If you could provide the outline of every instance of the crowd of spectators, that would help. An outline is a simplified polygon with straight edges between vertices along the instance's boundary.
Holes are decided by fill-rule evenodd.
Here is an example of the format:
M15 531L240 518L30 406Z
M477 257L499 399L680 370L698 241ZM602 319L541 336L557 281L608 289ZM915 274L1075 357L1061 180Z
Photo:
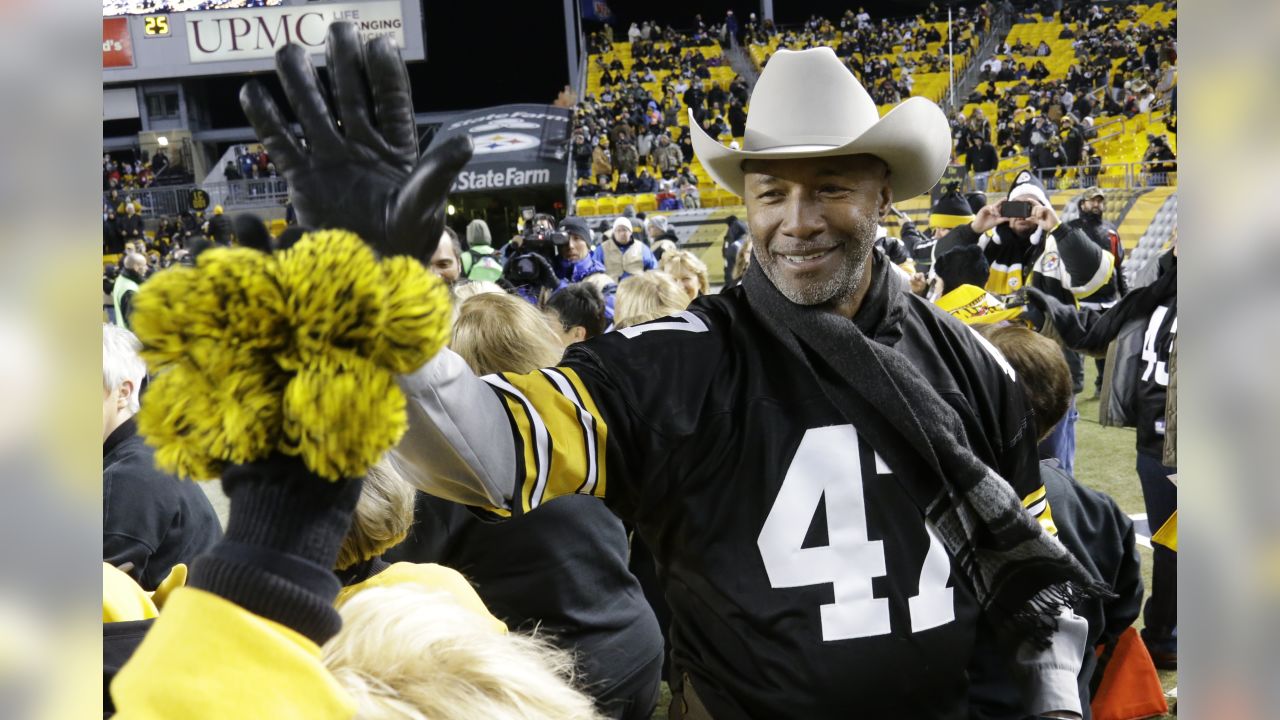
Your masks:
M104 154L102 166L103 191L139 189L151 186L157 176L170 167L171 163L167 155L162 149L158 149L149 159L143 158L118 161L109 154Z
M1121 116L1130 118L1166 107L1170 110L1165 123L1168 130L1176 134L1177 20L1144 24L1133 5L1102 6L1072 1L1055 14L1063 26L1059 39L1071 39L1073 58L1064 75L1056 78L1042 60L1028 60L1052 55L1050 44L1001 43L980 69L979 84L967 99L970 104L996 103L995 125L978 110L968 116L958 112L952 119L957 155L969 153L964 160L977 190L986 190L986 178L995 166L985 145L994 143L996 158L1024 157L1047 185L1053 182L1063 168L1082 167L1083 185L1093 185L1104 160L1090 141L1097 137L1095 118ZM1176 168L1176 159L1166 137L1151 134L1143 161L1152 163L1162 184ZM1042 17L1036 12L1015 18L1015 22L1039 22ZM1056 13L1047 8L1046 18ZM1132 22L1122 30L1119 23ZM997 83L1015 83L998 88ZM1018 98L1027 99L1020 108Z
M694 32L685 35L649 22L632 26L629 68L616 57L606 64L604 55L612 46L610 29L592 34L593 62L601 71L599 97L589 92L575 108L572 155L577 182L576 195L583 198L605 194L658 193L660 210L700 207L699 180L690 168L694 152L688 128L679 126L679 118L691 108L696 121L715 136L729 140L744 133L748 92L746 80L736 75L726 89L712 80L711 69L724 63L723 56L706 57L698 48L715 44L711 32L722 32L723 25L708 29L700 18L696 18ZM644 84L660 82L659 92L654 93Z

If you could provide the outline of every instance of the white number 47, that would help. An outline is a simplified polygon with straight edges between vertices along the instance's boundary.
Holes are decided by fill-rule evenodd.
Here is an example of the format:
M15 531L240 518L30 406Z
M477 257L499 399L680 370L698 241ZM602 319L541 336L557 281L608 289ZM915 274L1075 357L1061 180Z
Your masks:
M888 634L890 630L889 600L873 596L872 579L887 574L883 542L868 537L858 436L852 424L809 429L801 441L757 541L772 588L787 588L829 583L834 587L834 602L819 607L824 642ZM931 542L919 577L918 594L909 599L912 632L919 632L954 621L953 589L946 586L950 576L950 563L947 553L931 527L925 525ZM812 518L825 494L828 546L802 548ZM877 455L877 469L886 475L889 471Z

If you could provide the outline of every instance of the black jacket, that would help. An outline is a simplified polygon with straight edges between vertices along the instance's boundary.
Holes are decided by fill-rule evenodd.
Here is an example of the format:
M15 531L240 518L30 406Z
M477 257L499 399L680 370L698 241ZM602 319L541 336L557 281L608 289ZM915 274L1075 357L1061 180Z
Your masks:
M575 653L588 692L599 699L607 698L614 687L646 666L660 665L665 641L638 581L627 568L628 538L623 525L598 498L580 496L560 498L535 512L500 523L484 522L464 506L418 492L413 532L402 544L384 554L385 560L443 564L460 571L471 581L488 609L514 629L531 630L538 627L560 647ZM651 689L656 692L659 679L655 669Z
M117 567L131 561L134 567L127 572L146 590L154 590L176 564L191 562L221 538L222 532L217 515L205 494L194 482L181 480L157 469L154 462L154 450L137 434L136 419L130 418L108 436L103 448L103 560Z
M233 232L232 223L230 219L225 215L216 214L208 222L208 233L215 243L226 245L230 244Z

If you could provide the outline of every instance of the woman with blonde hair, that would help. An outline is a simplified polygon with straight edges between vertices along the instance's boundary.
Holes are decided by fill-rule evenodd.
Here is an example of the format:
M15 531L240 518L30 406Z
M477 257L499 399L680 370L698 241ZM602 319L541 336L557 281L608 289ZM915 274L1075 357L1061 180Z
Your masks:
M710 290L707 267L703 261L690 252L680 250L664 254L660 264L660 270L669 274L674 278L688 296L691 302L699 296L709 294Z
M691 299L671 275L661 271L651 271L624 279L619 285L615 303L615 329L621 329L678 313L686 309Z
M664 656L663 635L640 586L627 567L628 543L623 523L597 498L581 495L560 498L530 514L522 514L500 523L484 522L463 505L418 492L414 528L406 542L388 552L388 559L422 563L438 563L461 570L475 586L486 607L513 629L537 629L560 648L575 655L583 688L595 699L596 707L610 718L648 719L657 703ZM477 375L496 375L491 384L501 386L501 373L524 374L557 364L565 351L542 313L529 303L512 295L482 294L460 304L451 347ZM502 402L514 423L537 423L525 405L505 395ZM469 705L472 711L449 717L501 717L480 706ZM558 393L557 381L573 381L548 371L545 392ZM551 448L550 464L566 461ZM449 628L435 628L432 637L448 634ZM577 717L565 710L562 717ZM530 674L529 682L541 682Z
M505 635L493 629L490 619L455 601L451 595L410 583L371 588L351 597L339 607L343 622L341 631L323 646L323 663L355 703L357 720L469 720L480 718L496 720L599 720L591 698L573 689L575 672L571 655L538 638L515 634Z
M504 371L511 371L512 367L524 368L522 372L558 364L564 348L543 316L532 304L510 294L484 293L470 298L460 304L450 345L479 376Z

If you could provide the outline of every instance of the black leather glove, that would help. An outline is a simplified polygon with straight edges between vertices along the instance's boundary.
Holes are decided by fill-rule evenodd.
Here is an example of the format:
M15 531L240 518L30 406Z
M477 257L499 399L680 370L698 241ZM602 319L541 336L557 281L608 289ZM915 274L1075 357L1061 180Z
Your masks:
M354 23L340 22L330 25L327 46L327 65L340 132L305 49L290 43L276 53L277 74L306 139L306 148L294 137L267 89L255 80L244 84L240 94L241 106L276 165L287 180L300 224L317 228L343 228L355 232L383 255L406 254L427 262L435 249L444 227L444 214L449 186L473 153L470 138L463 135L441 144L420 158L407 70L391 37L381 36L364 45Z

